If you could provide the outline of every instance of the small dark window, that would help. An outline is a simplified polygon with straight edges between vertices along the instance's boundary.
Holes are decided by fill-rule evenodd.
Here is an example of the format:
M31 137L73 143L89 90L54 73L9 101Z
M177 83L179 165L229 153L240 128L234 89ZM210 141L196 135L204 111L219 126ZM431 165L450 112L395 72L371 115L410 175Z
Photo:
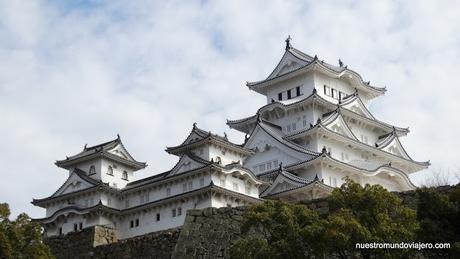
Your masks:
M130 222L130 228L133 228L134 226L134 222L132 219Z
M176 217L176 209L172 209L172 217Z
M74 231L77 231L78 229L78 225L76 224L74 224Z
M328 86L324 85L324 94L327 95L328 95L327 91L327 87Z
M177 207L177 215L180 216L182 215L182 210L180 206L178 209Z
M135 226L138 227L139 225L139 219L136 219L135 222Z
M283 97L282 98L282 93L279 93L278 96L278 100L280 100L281 101Z
M79 225L79 229L82 230L82 223L80 221Z
M287 91L287 99L291 99L291 89Z
M109 166L107 172L108 175L113 175L113 170L112 166Z
M91 165L89 171L89 175L91 175L96 174L95 167L94 165Z
M301 95L300 92L300 86L297 86L296 89L296 96L300 96Z
M337 94L337 90L335 89L331 89L331 97L337 99L338 98Z
M59 235L62 235L63 234L62 227L60 227L59 230Z
M158 212L156 215L156 221L160 221L160 215Z

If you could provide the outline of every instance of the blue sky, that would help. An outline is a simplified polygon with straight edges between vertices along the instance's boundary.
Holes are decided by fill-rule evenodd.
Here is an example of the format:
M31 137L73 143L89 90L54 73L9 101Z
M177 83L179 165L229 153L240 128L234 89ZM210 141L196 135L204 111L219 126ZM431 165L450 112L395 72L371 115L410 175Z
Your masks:
M128 149L138 160L147 162L150 166L138 174L139 178L168 170L178 158L164 153L164 148L181 142L195 122L201 127L220 134L226 131L233 141L242 142L243 136L227 127L224 120L241 118L252 114L266 101L263 97L246 89L245 82L263 79L270 73L283 53L286 35L290 34L295 47L334 64L339 57L347 65L377 86L387 86L387 94L371 103L371 110L377 118L402 127L410 126L411 133L401 141L415 160L431 160L434 170L459 171L457 144L460 124L455 112L460 110L460 87L456 77L460 63L460 22L457 18L460 6L452 1L70 1L0 1L0 135L2 146L0 161L3 171L0 186L1 201L10 203L14 214L24 211L35 217L44 216L44 210L31 206L31 199L49 196L65 181L67 172L53 165L55 160L80 151L86 142L90 145L115 138L118 132ZM431 169L411 177L417 184L423 184Z

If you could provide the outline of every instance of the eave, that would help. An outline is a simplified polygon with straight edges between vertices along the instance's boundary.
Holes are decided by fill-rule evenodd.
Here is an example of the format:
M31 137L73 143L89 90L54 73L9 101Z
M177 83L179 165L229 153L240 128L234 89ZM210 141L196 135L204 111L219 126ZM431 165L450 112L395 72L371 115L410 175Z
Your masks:
M251 131L245 131L244 128L251 128L251 126L256 124L258 116L264 116L265 113L270 112L278 108L284 110L292 109L299 106L308 105L312 103L316 103L324 106L332 111L339 109L346 117L355 119L378 128L380 128L384 131L389 132L396 130L398 136L403 136L408 134L410 129L394 126L376 119L372 119L345 108L344 106L360 97L356 94L354 94L341 104L334 104L323 98L314 90L312 94L298 101L288 104L275 101L260 108L256 113L256 115L238 120L228 120L227 125L235 129L247 134Z
M180 155L197 147L202 145L209 144L213 144L224 147L244 155L250 155L254 153L253 151L245 148L239 145L232 143L228 141L223 141L211 135L208 135L207 137L196 141L191 143L183 144L173 147L167 147L166 152L170 154L179 155Z
M416 169L412 172L418 171L422 169L426 169L430 165L429 161L425 162L420 162L412 160L406 159L402 157L396 155L383 150L378 149L372 146L350 138L346 136L342 135L330 130L320 123L317 123L316 125L309 129L293 134L295 135L289 135L285 138L296 138L300 136L306 136L315 133L320 133L322 132L327 134L335 139L337 139L346 144L351 144L367 151L373 153L377 154L390 160L395 160L400 163Z
M290 78L303 74L310 71L317 71L319 72L335 78L340 78L344 77L355 82L357 87L368 95L372 98L385 94L386 89L373 86L364 81L362 77L356 72L346 67L342 67L337 69L331 69L332 65L319 61L316 56L312 61L306 60L307 64L284 74L272 78L268 78L264 80L255 82L248 82L247 84L248 88L262 94L265 94L265 88L270 85L278 83Z
M56 161L55 164L56 165L61 168L68 169L75 165L80 163L98 158L106 158L113 161L118 162L136 170L142 169L146 167L148 165L144 162L132 161L110 153L104 150L102 150L91 154L74 159L68 158L70 159Z
M67 193L62 195L52 197L52 196L45 198L37 199L33 199L32 204L39 207L46 208L46 205L55 202L67 199L67 198L85 194L90 193L96 191L105 191L118 195L120 195L120 191L118 189L112 188L106 184L101 182L99 184L88 188L72 192Z

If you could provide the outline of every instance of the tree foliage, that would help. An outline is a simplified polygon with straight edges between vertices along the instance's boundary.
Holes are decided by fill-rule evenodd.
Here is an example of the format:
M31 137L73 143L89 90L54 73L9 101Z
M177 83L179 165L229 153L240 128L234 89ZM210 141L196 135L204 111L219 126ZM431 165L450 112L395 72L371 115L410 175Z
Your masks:
M243 230L246 236L235 242L230 251L231 258L281 258L285 257L298 258L312 257L321 258L334 256L341 258L394 258L409 257L416 251L412 250L356 249L355 243L383 242L396 243L414 241L419 228L415 211L403 205L401 199L379 186L362 186L349 180L340 188L335 190L328 199L329 211L327 215L321 216L304 205L271 201L251 207L245 217L245 222Z
M423 252L425 256L435 258L460 258L460 187L458 184L453 190L445 194L439 192L431 188L425 188L417 190L418 205L417 212L417 216L421 227L418 233L418 238L421 242L428 243L450 243L452 247L451 249L442 249L424 250Z
M0 258L38 258L42 259L50 258L54 258L49 249L42 241L41 236L41 228L39 224L32 221L28 215L24 213L20 214L14 221L9 220L10 212L8 204L4 203L0 203Z

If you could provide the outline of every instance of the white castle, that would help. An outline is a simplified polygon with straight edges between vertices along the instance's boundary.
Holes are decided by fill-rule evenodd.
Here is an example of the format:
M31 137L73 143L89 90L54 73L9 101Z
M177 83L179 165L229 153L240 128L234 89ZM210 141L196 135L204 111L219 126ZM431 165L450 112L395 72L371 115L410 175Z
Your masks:
M407 175L429 167L429 162L416 162L408 155L398 139L409 132L408 128L397 127L378 120L371 114L367 107L370 100L385 93L386 89L372 86L357 73L349 69L339 59L339 66L327 64L292 47L288 37L284 54L275 69L265 80L247 83L248 88L266 96L267 104L259 109L255 115L238 120L230 120L226 123L232 128L247 134L243 144L236 144L229 141L226 136L219 136L198 128L195 123L187 138L179 145L165 149L169 153L178 156L180 160L169 171L139 180L133 181L135 172L146 167L146 163L135 160L126 149L119 136L114 140L84 149L79 153L56 162L57 166L69 171L69 176L63 185L50 197L32 200L34 205L46 208L46 217L40 219L48 236L60 235L98 225L115 229L120 240L152 232L180 226L184 223L186 210L194 208L240 206L259 202L265 199L276 199L293 202L325 197L347 177L361 184L379 184L391 191L404 191L416 188Z

